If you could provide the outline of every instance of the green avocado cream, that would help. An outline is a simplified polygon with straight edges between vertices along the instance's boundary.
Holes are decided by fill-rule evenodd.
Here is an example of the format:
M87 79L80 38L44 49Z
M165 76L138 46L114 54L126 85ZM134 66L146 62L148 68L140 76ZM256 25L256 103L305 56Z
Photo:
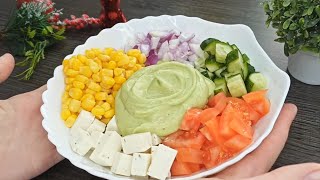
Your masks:
M115 113L118 127L122 136L136 133L147 132L155 133L159 136L166 136L178 130L184 115L187 110L192 107L202 108L207 102L208 97L213 93L215 86L213 82L205 77L195 69L190 66L175 62L167 62L147 67L140 70L134 74L123 84L116 97L115 106Z

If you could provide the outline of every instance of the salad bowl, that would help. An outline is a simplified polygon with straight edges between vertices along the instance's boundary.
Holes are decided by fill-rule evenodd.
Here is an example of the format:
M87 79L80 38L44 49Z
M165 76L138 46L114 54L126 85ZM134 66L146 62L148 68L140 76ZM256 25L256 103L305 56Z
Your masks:
M98 35L88 38L85 43L76 47L72 54L65 57L67 59L74 55L80 54L91 48L100 48L111 47L117 49L125 49L133 43L134 38L136 33L146 33L155 30L175 30L194 33L197 39L202 40L212 37L235 44L250 57L251 63L257 70L265 75L268 81L268 95L271 105L270 112L259 121L255 126L255 131L252 143L240 153L227 161L211 169L202 171L188 176L171 177L171 179L196 179L214 174L234 164L256 149L271 132L286 98L290 84L290 79L288 75L277 67L262 48L257 41L252 30L248 26L239 24L231 25L220 24L207 21L196 17L176 16L170 16L164 15L156 17L146 17L142 19L134 19L127 22L118 24L111 28L102 30ZM47 90L42 94L43 104L41 110L43 117L42 125L48 133L48 138L56 147L58 152L76 166L95 176L108 179L134 179L128 177L112 174L109 169L95 164L90 161L88 157L83 157L73 152L69 144L69 129L64 124L60 116L61 104L61 99L65 86L64 81L63 66L58 66L55 70L52 78L47 81Z

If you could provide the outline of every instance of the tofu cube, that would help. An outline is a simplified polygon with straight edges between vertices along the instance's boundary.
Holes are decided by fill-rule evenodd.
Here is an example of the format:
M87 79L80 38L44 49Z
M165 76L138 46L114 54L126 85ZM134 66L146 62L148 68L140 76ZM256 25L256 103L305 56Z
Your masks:
M121 140L123 151L126 154L131 154L141 152L145 152L151 148L152 144L152 137L150 132L146 132L148 133L144 133L134 134L123 137L122 138Z
M92 149L95 149L100 139L104 134L101 132L97 131L93 131L92 133L91 131L91 138L93 145Z
M118 152L115 155L113 163L111 168L111 172L115 173L116 174L125 176L129 176L131 175L131 171L132 161L133 157L130 155L125 154Z
M91 124L87 130L90 134L94 131L104 132L106 127L106 125L102 122L96 119L95 118L92 124Z
M115 116L114 116L107 125L106 130L107 131L115 131L119 133L119 131L116 121Z
M82 156L83 156L93 147L93 143L90 134L86 131L80 128L77 128L76 130L75 128L72 134L70 134L70 145L73 151Z
M116 153L121 151L121 137L117 132L113 131L106 131L104 135L100 138L97 145L95 149L92 153L89 158L96 163L102 166L112 166L113 161Z
M95 118L90 112L83 110L82 110L78 116L74 124L70 130L71 135L75 130L76 132L76 129L81 128L86 131L93 122Z
M141 153L134 153L133 156L132 164L131 169L131 175L140 176L147 176L147 172L149 167L151 163L151 154Z
M154 134L152 134L152 145L155 146L159 145L162 141L158 135Z
M167 177L169 173L174 160L177 154L177 151L171 148L164 145L160 144L155 152L150 166L147 174L152 177L158 179L163 180Z

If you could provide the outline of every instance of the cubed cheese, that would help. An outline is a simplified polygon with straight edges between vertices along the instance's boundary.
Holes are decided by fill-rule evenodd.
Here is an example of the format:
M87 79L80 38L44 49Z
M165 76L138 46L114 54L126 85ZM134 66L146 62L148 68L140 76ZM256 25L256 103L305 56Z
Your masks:
M145 152L151 148L152 144L152 138L151 133L147 132L148 133L142 133L129 135L124 137L123 136L121 140L123 151L126 154L131 154L139 152Z
M152 146L151 149L151 154L153 160L154 158L155 153L158 148L158 146Z
M115 116L114 116L107 125L106 130L107 131L115 131L119 133L119 131L116 121Z
M90 156L90 159L96 163L103 166L112 166L112 163L114 159L114 157L116 153L121 151L121 137L117 132L113 131L106 131L104 135L100 138L97 145L95 149Z
M104 132L105 130L106 125L102 122L96 119L95 119L92 124L91 124L87 130L90 134L91 133L94 131Z
M73 151L82 156L83 156L93 147L93 143L90 134L86 131L80 128L77 128L76 130L75 128L72 134L70 134L70 145Z
M151 162L151 154L141 153L134 153L133 156L132 164L131 169L131 175L140 176L147 176L147 172Z
M93 147L91 148L95 149L98 143L100 138L104 135L102 132L96 131L92 131L90 135L91 135L91 139L93 144Z
M169 173L174 160L177 154L177 151L171 148L164 145L160 144L155 152L150 166L147 174L152 177L158 179L163 180L167 177Z
M160 137L155 134L152 134L152 145L155 146L159 145L162 141L161 141Z
M130 176L131 174L131 169L132 161L133 157L130 155L125 154L118 152L115 155L113 163L111 168L111 172L112 172L116 174L126 176Z
M82 130L87 130L89 127L93 122L95 118L90 112L83 110L82 110L78 116L74 124L70 130L71 135L74 131L75 130L79 128L84 129Z

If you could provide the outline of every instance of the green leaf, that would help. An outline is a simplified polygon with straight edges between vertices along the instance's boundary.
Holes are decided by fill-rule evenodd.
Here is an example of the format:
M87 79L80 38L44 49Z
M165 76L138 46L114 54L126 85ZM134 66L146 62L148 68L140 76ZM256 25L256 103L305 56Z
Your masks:
M320 5L317 5L315 9L316 12L319 18L320 18Z
M307 11L307 15L309 15L309 16L313 13L314 7L315 6L310 6L312 7L309 7Z
M298 28L298 24L294 23L292 23L291 25L290 23L289 30L296 30Z
M289 17L291 17L292 16L290 12L291 11L286 11L285 13L284 11L284 16Z
M306 16L308 13L308 9L305 9L302 14L302 16Z
M305 30L304 33L304 37L307 38L309 37L309 34L307 30Z
M31 30L33 31L28 31L28 37L31 39L33 39L36 34L36 30Z
M53 29L52 26L46 26L46 30L50 33L53 33Z
M48 30L45 28L43 28L42 31L42 35L48 35Z
M285 7L289 6L291 4L291 0L284 0L283 5Z
M33 48L34 48L34 43L31 41L27 41L28 44Z
M303 26L305 22L304 18L300 18L299 21L299 25L302 26Z
M314 25L318 25L316 24L320 21L320 17L319 19L315 19L308 22L307 21L306 28L310 28L316 26Z
M289 27L291 22L291 18L288 19L284 22L282 27L284 28L282 29L288 29L288 27Z
M55 33L55 34L60 35L64 34L65 30L65 28L61 28L60 30Z

